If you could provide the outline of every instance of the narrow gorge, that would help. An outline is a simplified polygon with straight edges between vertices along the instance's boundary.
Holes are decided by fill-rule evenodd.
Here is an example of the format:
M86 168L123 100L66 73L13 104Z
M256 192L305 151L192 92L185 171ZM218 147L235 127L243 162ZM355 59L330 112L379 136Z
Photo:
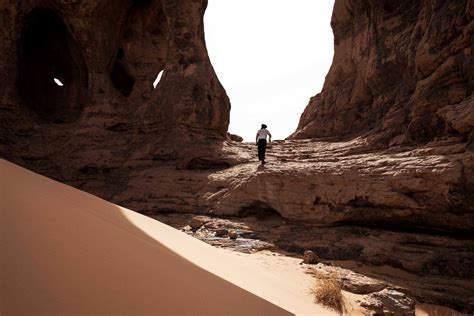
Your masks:
M16 164L175 226L218 246L241 250L278 249L297 255L312 249L322 260L332 260L332 267L349 268L343 262L357 262L351 269L364 274L364 267L388 267L409 273L411 278L387 278L382 288L399 291L419 301L443 305L468 313L474 313L474 117L472 44L474 5L472 0L425 1L336 0L331 25L334 32L335 55L322 91L311 98L292 136L271 143L267 166L258 166L254 144L238 142L227 133L231 103L212 66L205 44L203 18L208 0L135 0L77 1L7 0L0 2L0 68L4 79L0 89L0 157ZM237 232L238 239L214 238L220 228ZM187 223L197 217L202 223L191 230ZM152 84L159 72L164 72L155 89ZM52 78L58 78L64 85L58 86ZM384 279L383 273L371 277Z

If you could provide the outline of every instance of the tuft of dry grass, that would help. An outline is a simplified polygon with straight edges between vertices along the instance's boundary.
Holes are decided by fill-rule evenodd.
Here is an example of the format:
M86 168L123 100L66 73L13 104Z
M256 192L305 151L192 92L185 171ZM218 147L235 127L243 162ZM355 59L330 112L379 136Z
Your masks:
M333 309L341 314L345 311L345 305L340 282L338 280L337 275L333 274L329 274L331 275L321 276L314 288L310 290L314 296L316 302L325 306Z
M429 313L430 316L457 316L462 315L462 314L448 308L444 308L439 306L437 306L433 308Z

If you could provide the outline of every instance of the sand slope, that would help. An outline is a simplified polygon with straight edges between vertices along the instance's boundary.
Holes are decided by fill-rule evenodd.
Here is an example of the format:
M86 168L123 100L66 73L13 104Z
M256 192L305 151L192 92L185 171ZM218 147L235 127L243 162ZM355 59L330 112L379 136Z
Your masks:
M289 284L295 280L286 280L245 259L212 247L166 225L78 190L33 173L0 159L0 283L0 315L39 314L95 314L100 313L129 315L156 314L205 315L250 315L331 314L326 310L311 303Z

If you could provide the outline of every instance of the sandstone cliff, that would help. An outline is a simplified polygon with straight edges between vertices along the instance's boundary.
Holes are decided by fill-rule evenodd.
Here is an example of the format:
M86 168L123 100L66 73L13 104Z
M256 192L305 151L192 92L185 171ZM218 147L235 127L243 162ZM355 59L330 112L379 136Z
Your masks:
M472 52L472 43L474 4L471 0L453 1L388 1L336 0L331 23L335 39L335 55L322 91L311 99L300 120L298 128L291 139L314 138L348 139L361 135L370 136L372 145L379 147L410 143L425 143L439 137L458 136L472 144L474 123L473 89L474 63Z
M126 135L141 133L158 135L180 129L186 130L204 129L222 137L226 134L229 121L230 103L211 66L204 41L203 15L207 4L205 0L179 2L162 0L78 1L6 1L0 3L2 27L0 33L0 61L3 83L0 88L1 105L2 144L9 146L13 141L17 145L8 149L14 152L26 135L45 137L42 143L27 141L29 149L21 153L40 152L47 146L49 151L65 146L64 140L68 139L75 143L80 143L87 151L99 141L106 146L112 138L122 138ZM88 134L100 138L93 140L76 132L87 126L90 130ZM162 70L163 75L155 90L152 84ZM95 130L108 130L111 134L102 138ZM58 79L65 85L61 87L53 82L53 77ZM13 157L22 155L18 153L10 153ZM2 155L9 154L3 148Z
M335 35L335 57L322 92L311 99L291 140L276 142L269 150L269 165L258 167L254 145L232 141L226 135L229 119L230 103L212 68L204 43L203 16L207 2L203 0L171 1L167 0L65 1L0 1L0 67L3 83L0 87L0 157L109 200L150 215L171 212L206 214L210 216L237 216L274 214L281 217L285 226L276 243L287 249L313 248L322 257L376 262L418 273L472 278L474 213L473 96L472 29L473 2L469 0L431 1L380 1L336 0L332 23ZM442 233L446 239L409 237L378 231L411 230L425 234ZM357 230L357 242L341 242L347 229L368 225L367 230ZM329 244L317 227L329 227L338 233ZM393 238L375 249L365 236ZM162 70L163 75L155 90L151 84ZM65 86L57 87L52 78L59 78ZM298 227L310 230L301 237ZM455 257L448 254L455 246Z

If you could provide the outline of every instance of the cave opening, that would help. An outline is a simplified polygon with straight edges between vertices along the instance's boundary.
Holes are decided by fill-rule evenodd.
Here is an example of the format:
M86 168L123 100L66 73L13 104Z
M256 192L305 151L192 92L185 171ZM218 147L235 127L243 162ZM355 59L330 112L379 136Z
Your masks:
M59 79L55 78L53 78L54 82L59 86L64 86L64 85Z
M24 105L34 111L38 116L47 121L55 123L64 123L76 121L82 113L87 97L88 77L86 64L80 48L68 30L62 19L54 10L45 8L34 8L23 20L19 46L19 52L20 70L18 83L20 96Z
M126 63L122 62L122 58L118 52L117 57L111 72L110 77L115 88L119 91L125 96L128 97L131 93L135 84L135 80L132 76L127 68Z

